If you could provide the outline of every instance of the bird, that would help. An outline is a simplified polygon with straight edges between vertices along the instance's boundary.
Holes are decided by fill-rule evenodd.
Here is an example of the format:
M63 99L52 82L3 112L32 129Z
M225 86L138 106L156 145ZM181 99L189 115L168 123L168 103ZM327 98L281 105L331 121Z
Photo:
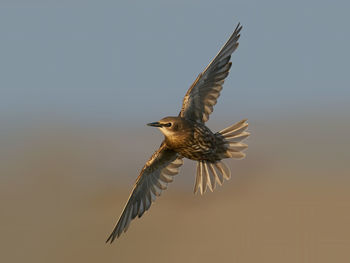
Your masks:
M251 134L246 130L248 126L247 120L244 119L216 133L212 132L205 124L213 111L213 107L216 103L232 64L230 60L232 54L237 48L239 44L240 32L242 27L239 22L233 33L214 58L209 64L198 76L188 90L183 100L182 108L178 116L166 117L158 121L146 124L157 128L164 134L164 139L158 149L145 164L135 182L128 200L112 232L106 241L111 243L124 232L126 232L132 220L143 215L155 200L160 195L179 172L179 168L183 163L183 159L186 158L197 162L196 175L194 190L195 195L199 190L201 195L205 193L207 189L213 191L217 185L222 185L225 180L229 180L231 176L230 168L222 160L228 158L241 159L246 156L242 151L249 147L243 141Z

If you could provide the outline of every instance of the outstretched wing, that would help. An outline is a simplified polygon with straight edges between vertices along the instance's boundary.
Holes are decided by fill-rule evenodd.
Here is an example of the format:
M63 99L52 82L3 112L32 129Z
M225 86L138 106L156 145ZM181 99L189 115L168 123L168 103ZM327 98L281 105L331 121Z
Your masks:
M130 223L136 216L141 217L145 211L146 211L150 208L151 204L156 198L156 196L160 196L161 192L167 188L167 184L173 181L173 176L177 174L183 162L182 159L175 151L168 149L164 142L160 147L152 156L143 168L134 185L133 189L121 215L111 234L106 241L112 243L116 237L120 236L122 232L126 232Z
M202 73L199 74L197 78L187 92L184 98L180 116L194 121L205 122L209 119L209 114L213 111L213 107L216 103L223 85L225 79L228 75L232 63L230 62L231 54L235 51L239 44L238 41L242 27L239 23L229 39L216 56L209 64Z

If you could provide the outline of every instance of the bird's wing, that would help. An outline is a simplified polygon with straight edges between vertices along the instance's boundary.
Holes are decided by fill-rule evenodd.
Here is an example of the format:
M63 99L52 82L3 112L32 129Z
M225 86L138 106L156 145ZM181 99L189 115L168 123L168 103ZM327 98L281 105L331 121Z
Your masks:
M175 151L168 149L164 142L160 147L152 156L143 168L134 185L133 189L121 215L111 234L106 241L112 243L116 237L120 236L122 232L126 232L130 223L136 216L141 217L145 211L149 209L156 196L160 196L161 192L167 188L167 184L173 181L173 176L177 174L183 162L181 156L180 158Z
M225 79L228 75L232 63L230 62L231 54L235 51L239 44L238 41L242 27L239 23L234 32L213 60L209 64L202 73L200 73L185 95L181 111L179 115L182 117L196 121L202 122L206 122L209 118L210 113L213 111L213 107L216 103L223 85Z

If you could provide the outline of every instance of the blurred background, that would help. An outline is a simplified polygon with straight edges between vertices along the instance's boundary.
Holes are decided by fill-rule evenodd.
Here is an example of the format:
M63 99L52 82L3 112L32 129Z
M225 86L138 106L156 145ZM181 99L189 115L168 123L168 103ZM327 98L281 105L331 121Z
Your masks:
M197 262L338 262L350 262L350 174L349 159L350 109L349 70L350 22L348 1L135 1L27 1L1 0L0 5L0 202L0 262L7 262ZM120 214L139 171L161 142L162 134L144 124L179 112L183 96L196 77L205 67L232 33L238 22L243 24L239 48L232 57L233 66L208 125L214 132L244 118L248 118L251 133L246 159L242 161L227 161L234 177L213 193L194 196L195 163L187 160L176 179L141 219L134 220L127 233L110 246L104 243Z

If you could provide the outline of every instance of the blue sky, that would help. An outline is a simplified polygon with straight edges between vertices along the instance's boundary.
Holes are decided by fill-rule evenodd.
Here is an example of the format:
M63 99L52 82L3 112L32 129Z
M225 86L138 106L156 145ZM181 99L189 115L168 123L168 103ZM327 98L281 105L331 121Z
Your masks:
M183 96L190 85L215 55L240 21L243 26L239 48L232 57L233 66L214 112L215 116L241 118L273 114L278 115L323 110L349 109L350 97L349 65L350 57L349 15L350 5L348 1L181 1L175 3L167 1L0 1L0 32L1 38L0 119L16 121L52 118L86 121L113 121L138 120L153 121L167 115L176 115L180 109Z

